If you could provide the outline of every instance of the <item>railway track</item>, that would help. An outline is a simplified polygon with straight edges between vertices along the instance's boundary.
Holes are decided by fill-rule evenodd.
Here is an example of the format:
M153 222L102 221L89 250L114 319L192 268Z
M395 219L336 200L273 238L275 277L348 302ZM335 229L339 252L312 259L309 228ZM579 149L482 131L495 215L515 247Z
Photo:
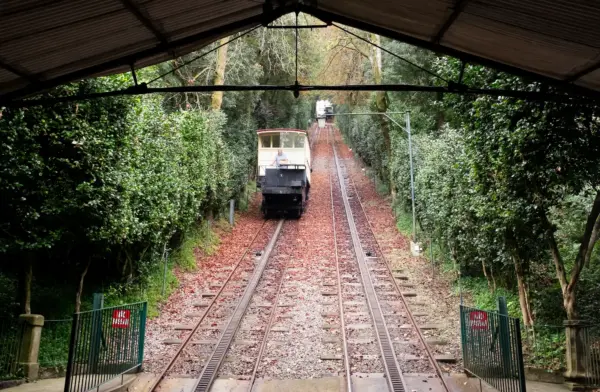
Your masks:
M202 368L202 373L195 390L202 390L204 384L199 384L208 377L212 380L212 369L218 357L215 352L222 353L224 343L230 336L231 329L236 327L231 321L235 319L239 322L239 314L243 314L241 306L247 306L246 298L252 294L280 232L284 221L280 219L273 233L266 233L270 228L270 221L265 221L261 227L256 233L242 255L230 269L223 281L210 284L214 287L220 287L217 291L201 295L211 299L207 302L199 302L194 305L204 309L192 327L187 327L190 331L179 347L148 390L150 392L159 390L160 385L169 374L177 374L178 362L189 360L190 357L200 365L196 368ZM231 312L228 323L219 340L208 340L192 341L202 330L202 326L208 324L207 333L214 335L220 332L219 328L214 325L216 320L227 318ZM254 267L252 251L257 245L261 236L270 235L269 242L256 266ZM238 296L224 295L231 293L235 293L237 289L244 280L248 280L244 292ZM205 364L201 361L208 355L202 355L200 351L211 352L208 360ZM204 350L193 350L196 345L204 346ZM253 271L250 279L244 274ZM223 317L223 313L229 314ZM233 307L233 312L229 311Z
M260 280L263 286L270 287L276 286L277 290L271 303L256 304L256 311L251 316L262 320L264 324L263 330L249 332L258 332L259 337L254 334L252 342L259 342L252 347L245 347L245 352L252 351L252 348L257 348L256 356L248 377L250 391L256 378L261 360L264 354L269 335L277 315L277 305L283 285L287 270L278 263L273 263L266 272L271 254L279 238L284 220L280 219L266 247L259 260L252 267L248 262L248 258L259 237L268 225L267 220L257 232L244 252L231 269L224 281L216 283L220 290L214 293L210 293L211 300L207 303L200 304L206 309L195 322L189 333L149 389L150 392L160 390L161 383L170 374L178 375L176 370L178 362L194 360L199 363L195 372L200 372L193 389L198 392L209 391L230 349L235 350L232 344L254 297L261 296L256 292ZM219 302L224 300L230 303L235 303L234 309L223 319L229 318L223 328L217 326L213 330L219 334L217 341L202 340L204 350L193 350L194 342L193 338L202 330L202 325L208 323L214 325L209 318L217 309ZM252 271L252 275L247 281L243 293L233 300L226 300L223 296L228 286L235 285L241 279L234 279L240 271ZM321 138L321 130L315 130L311 146ZM186 354L186 350L195 352Z
M327 159L334 263L323 269L322 294L325 300L321 307L324 325L321 361L343 362L335 371L345 375L343 389L348 392L356 390L352 380L362 374L384 373L388 389L394 392L414 391L414 385L407 386L404 374L414 372L427 373L425 382L436 391L449 390L442 373L424 338L400 286L382 253L354 184L337 152L337 142L330 125L325 130L317 132L312 143L324 137L334 159ZM205 310L149 391L158 390L166 375L177 375L177 361L195 361L196 365L193 374L197 379L192 390L199 392L208 392L217 377L235 378L247 381L246 391L251 391L258 377L264 377L271 335L275 333L274 323L285 317L286 305L279 302L286 291L286 283L293 284L292 264L284 257L271 257L285 222L281 218L270 234L268 244L259 259L248 260L258 239L264 236L270 221L266 221L222 282L218 284L219 290L210 294L209 301L202 304ZM212 335L213 341L205 341L202 350L194 349L193 341L207 323L214 325L214 313L226 310L226 323L208 330ZM223 294L231 291L231 287L243 288L234 299ZM246 283L240 287L241 272L247 273ZM287 339L293 339L293 334L288 334Z
M410 309L409 304L389 265L378 243L352 180L338 156L335 136L332 143L335 166L335 170L344 206L344 210L352 239L352 245L360 273L361 280L372 323L375 330L388 385L389 391L402 392L409 390L403 373L417 368L422 372L425 368L439 383L439 389L450 391L441 370L429 348L418 324ZM352 391L352 384L349 380L347 390ZM408 336L416 340L406 340L401 337ZM352 357L346 355L346 361L352 361Z

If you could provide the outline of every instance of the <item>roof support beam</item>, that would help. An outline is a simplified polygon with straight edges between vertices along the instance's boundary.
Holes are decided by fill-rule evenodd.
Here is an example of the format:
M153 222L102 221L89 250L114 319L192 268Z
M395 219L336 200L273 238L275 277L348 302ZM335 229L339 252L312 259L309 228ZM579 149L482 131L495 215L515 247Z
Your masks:
M169 44L165 34L155 25L149 16L136 5L133 0L120 0L123 5L154 35L161 44L165 45Z
M33 83L33 82L37 82L38 80L35 76L28 72L18 67L16 67L8 63L1 57L0 58L0 68L2 68L12 73Z
M600 69L600 61L596 61L596 62L584 68L577 71L567 78L564 80L567 82L572 82L576 81L582 77L591 73L599 69Z
M435 36L433 40L434 43L439 44L443 38L445 34L461 13L464 9L468 1L469 0L457 0L455 6L454 4L453 10L450 16L446 20Z
M389 91L404 92L413 91L435 93L446 93L466 95L483 95L500 97L510 97L529 100L561 102L576 102L584 104L596 104L600 98L586 100L574 99L571 95L552 93L525 91L519 90L464 88L458 89L442 86L428 86L401 84L381 85L301 85L297 84L287 85L215 85L185 86L154 88L141 84L127 89L97 93L49 98L21 100L8 103L7 106L16 108L42 105L46 105L116 96L164 93L203 92L226 91L288 91L292 92L309 91Z

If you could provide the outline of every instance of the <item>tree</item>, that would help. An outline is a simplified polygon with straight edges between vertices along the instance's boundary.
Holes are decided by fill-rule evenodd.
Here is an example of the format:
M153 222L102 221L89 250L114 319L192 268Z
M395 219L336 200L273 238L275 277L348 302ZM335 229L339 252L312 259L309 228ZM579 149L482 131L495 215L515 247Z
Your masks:
M462 108L462 124L468 137L467 145L474 162L473 170L479 192L493 196L497 201L500 214L507 217L505 226L510 245L518 242L518 230L530 232L540 232L545 240L555 268L557 279L561 287L563 303L568 319L577 319L576 296L577 286L582 270L589 262L594 245L598 239L598 219L600 211L600 125L597 108L589 104L577 102L536 102L505 98L480 97L475 99L468 98L450 98L453 105L458 100L458 107ZM595 196L588 213L578 252L572 263L565 263L555 236L556 227L552 221L551 210L559 207L569 195L576 194L587 190L591 191ZM465 73L465 81L479 86L540 91L552 90L547 86L472 66ZM457 63L447 62L442 69L449 70L448 76L457 76Z
M224 84L225 76L225 70L227 62L227 57L228 45L229 37L224 37L219 42L220 47L217 51L216 58L216 64L213 85L218 86ZM211 108L214 110L218 110L221 108L223 97L223 91L216 91L212 93L211 102Z

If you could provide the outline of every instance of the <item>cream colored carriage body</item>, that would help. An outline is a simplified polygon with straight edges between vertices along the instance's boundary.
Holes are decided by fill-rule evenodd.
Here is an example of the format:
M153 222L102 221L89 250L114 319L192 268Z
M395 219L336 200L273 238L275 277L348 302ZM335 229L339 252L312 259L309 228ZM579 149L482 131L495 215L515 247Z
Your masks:
M276 167L274 162L280 148L288 158L288 162L281 162L282 165L296 165L299 167L304 166L307 180L309 187L311 182L311 164L312 164L310 147L306 131L298 129L262 129L257 131L258 139L258 173L259 179L265 176L265 168Z

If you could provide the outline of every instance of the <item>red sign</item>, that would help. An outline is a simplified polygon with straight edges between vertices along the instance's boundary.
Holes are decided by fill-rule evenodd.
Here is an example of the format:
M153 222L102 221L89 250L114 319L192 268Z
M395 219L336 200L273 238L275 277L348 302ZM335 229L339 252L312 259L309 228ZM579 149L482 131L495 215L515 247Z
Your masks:
M129 328L130 322L130 317L131 313L130 310L113 310L112 319L112 327L115 328Z
M488 329L488 317L487 312L483 311L472 311L469 315L471 329L476 329L480 330L484 329Z

